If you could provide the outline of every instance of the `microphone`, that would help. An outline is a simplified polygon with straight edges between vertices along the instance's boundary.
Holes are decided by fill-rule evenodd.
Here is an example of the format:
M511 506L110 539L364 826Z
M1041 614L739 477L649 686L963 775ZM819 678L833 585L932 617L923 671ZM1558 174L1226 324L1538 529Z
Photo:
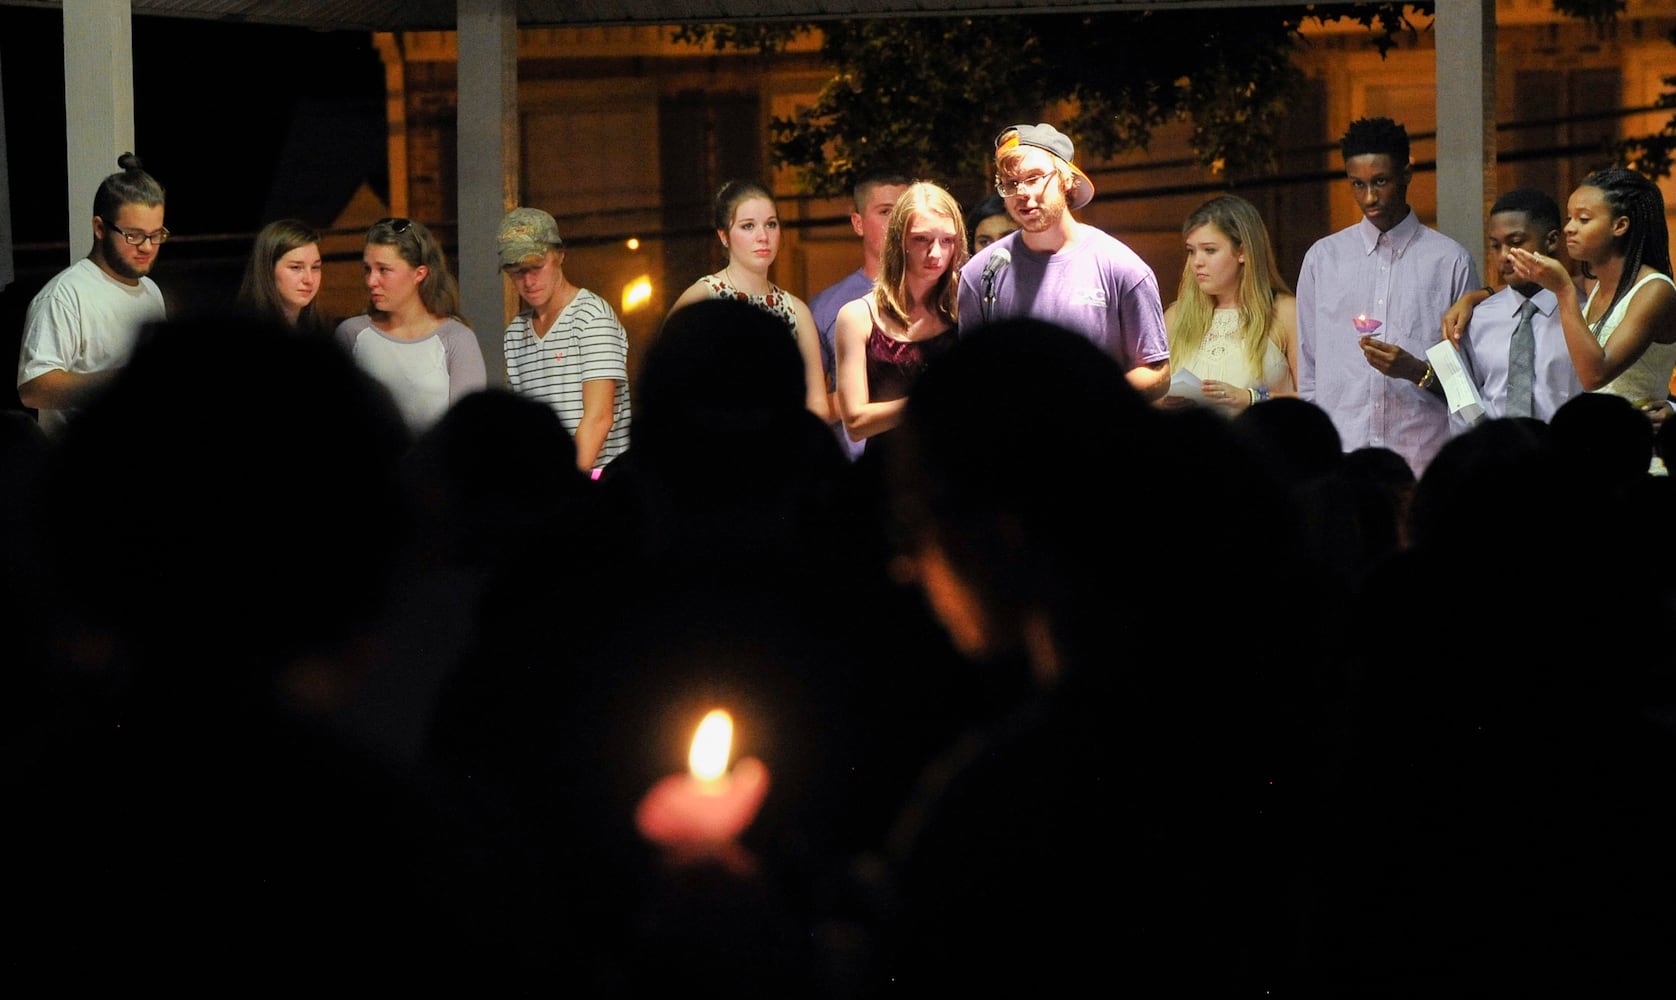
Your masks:
M989 258L982 274L983 279L987 287L992 284L995 277L998 273L1009 266L1011 261L1010 252L1004 247L998 246L991 250Z
M995 280L998 274L1010 265L1011 255L1007 247L995 246L990 249L990 255L982 272L983 292L982 308L984 321L988 323L995 298Z

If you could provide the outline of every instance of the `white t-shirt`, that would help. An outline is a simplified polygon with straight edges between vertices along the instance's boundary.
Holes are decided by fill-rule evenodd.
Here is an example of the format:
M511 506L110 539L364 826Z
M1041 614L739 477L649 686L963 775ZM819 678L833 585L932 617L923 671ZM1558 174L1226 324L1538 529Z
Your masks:
M83 258L49 280L28 306L20 352L17 381L18 387L52 370L86 374L122 367L129 358L142 325L167 318L161 289L148 277L142 277L137 285L128 285L109 276L92 260ZM39 425L50 435L60 430L75 411L43 409L38 414Z
M364 314L346 319L336 328L336 339L349 351L359 366L388 388L409 428L416 434L428 430L459 397L486 387L486 367L474 332L454 318L444 321L432 335L411 341L392 338L373 325L370 317Z

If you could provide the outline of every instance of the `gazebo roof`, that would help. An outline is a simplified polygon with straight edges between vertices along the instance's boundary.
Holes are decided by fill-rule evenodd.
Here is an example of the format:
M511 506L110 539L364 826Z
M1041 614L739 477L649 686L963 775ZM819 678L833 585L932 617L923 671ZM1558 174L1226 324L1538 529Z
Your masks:
M753 20L824 20L876 16L925 16L1017 13L1022 10L1067 13L1122 10L1214 8L1278 3L1282 0L961 0L517 0L517 22L521 28L689 23ZM454 29L460 5L456 0L130 0L133 15L175 17L338 30L407 31ZM59 0L0 0L0 5L62 8Z

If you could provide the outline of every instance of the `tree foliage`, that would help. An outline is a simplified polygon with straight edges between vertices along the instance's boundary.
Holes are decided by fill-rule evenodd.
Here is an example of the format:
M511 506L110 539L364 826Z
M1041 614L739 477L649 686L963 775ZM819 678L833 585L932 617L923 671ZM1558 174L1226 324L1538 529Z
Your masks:
M1367 44L1384 55L1416 27L1406 19L1411 5L1388 2L1329 6L1295 5L998 17L892 17L813 23L751 22L683 26L675 37L695 46L775 54L806 33L819 31L821 58L836 70L814 104L789 117L771 117L769 155L776 164L796 168L810 192L833 195L845 194L857 175L879 166L942 179L983 177L991 170L994 134L1007 124L1051 118L1072 136L1080 153L1096 159L1147 147L1155 130L1171 122L1191 122L1191 145L1198 163L1234 179L1273 169L1280 127L1303 81L1293 61L1305 22L1348 19L1367 28ZM1659 135L1626 140L1621 147L1624 161L1656 177L1669 173L1676 150L1675 116ZM1624 9L1625 0L1551 0L1556 11L1604 28ZM1660 106L1676 108L1676 93L1666 92Z
M842 194L859 173L882 165L930 177L982 177L990 170L994 133L1009 123L1038 121L1048 114L1073 137L1080 152L1096 159L1147 147L1155 129L1175 121L1192 122L1191 144L1200 163L1235 176L1271 168L1279 127L1303 80L1292 62L1301 23L1317 16L1309 5L1224 8L1213 11L1151 11L971 18L879 18L806 24L750 23L685 26L676 32L679 40L715 48L775 53L803 33L819 29L821 55L836 71L812 107L770 121L770 155L776 163L797 168L810 191ZM1410 25L1399 2L1333 8L1328 17L1350 17L1370 27L1369 43L1384 53Z

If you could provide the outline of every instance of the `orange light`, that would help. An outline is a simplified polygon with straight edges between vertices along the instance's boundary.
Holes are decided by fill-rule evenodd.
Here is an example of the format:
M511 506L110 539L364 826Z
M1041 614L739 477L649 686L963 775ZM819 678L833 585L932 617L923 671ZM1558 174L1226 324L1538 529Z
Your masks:
M721 709L714 709L704 717L694 737L689 755L689 767L694 777L703 782L714 783L723 777L727 770L733 733L733 722L729 713Z
M647 305L650 301L653 293L653 286L649 275L641 275L631 281L623 287L621 298L623 313L632 312Z

